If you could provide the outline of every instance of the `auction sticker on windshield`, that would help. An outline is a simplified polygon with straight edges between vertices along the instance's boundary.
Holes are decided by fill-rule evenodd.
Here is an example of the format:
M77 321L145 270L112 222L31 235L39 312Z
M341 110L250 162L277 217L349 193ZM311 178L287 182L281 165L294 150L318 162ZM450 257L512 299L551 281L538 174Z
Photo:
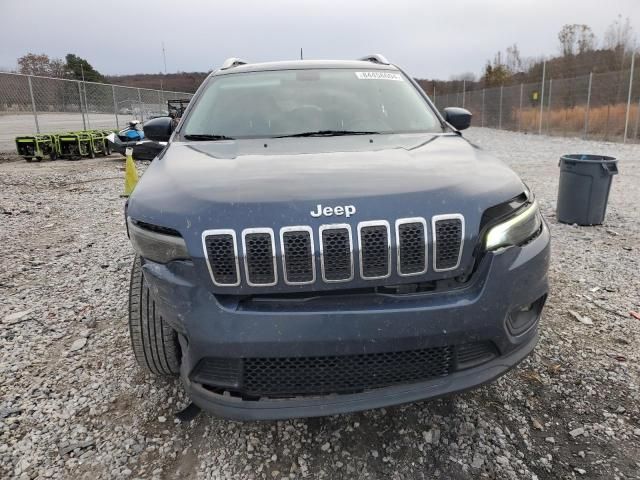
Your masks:
M403 80L401 74L393 72L377 71L371 71L369 72L355 72L356 77L359 79L369 79L384 80L401 81Z

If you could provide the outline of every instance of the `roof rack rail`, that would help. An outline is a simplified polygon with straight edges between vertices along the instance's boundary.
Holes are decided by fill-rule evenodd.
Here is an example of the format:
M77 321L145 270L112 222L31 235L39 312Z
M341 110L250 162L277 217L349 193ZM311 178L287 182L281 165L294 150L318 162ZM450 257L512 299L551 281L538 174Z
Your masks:
M358 60L362 61L366 61L374 63L376 63L384 65L390 65L390 63L383 55L379 54L371 54L373 55L368 55L364 57L359 58Z
M224 70L238 66L247 64L248 62L245 61L239 58L233 57L231 57L225 60L220 68L222 70Z

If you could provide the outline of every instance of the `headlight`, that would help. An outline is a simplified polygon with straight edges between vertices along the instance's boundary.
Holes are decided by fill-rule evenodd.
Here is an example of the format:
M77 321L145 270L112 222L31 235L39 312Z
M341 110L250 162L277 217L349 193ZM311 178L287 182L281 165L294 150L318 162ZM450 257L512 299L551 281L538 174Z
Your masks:
M506 246L519 245L524 243L539 232L542 224L542 219L539 211L537 202L534 201L529 207L504 222L492 227L488 232L485 238L485 246L487 250L491 250Z
M160 263L167 263L173 260L186 259L190 258L184 241L182 237L158 232L139 227L129 217L127 220L130 239L133 246L136 251L141 257Z

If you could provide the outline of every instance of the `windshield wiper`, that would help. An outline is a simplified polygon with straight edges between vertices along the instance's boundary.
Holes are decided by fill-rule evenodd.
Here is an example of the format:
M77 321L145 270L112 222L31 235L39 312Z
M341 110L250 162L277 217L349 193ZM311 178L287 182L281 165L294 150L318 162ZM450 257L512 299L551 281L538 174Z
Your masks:
M379 134L379 132L373 131L362 131L340 130L320 130L316 131L303 132L294 134L285 135L274 137L277 138L309 137L336 136L359 135L370 135Z
M207 134L187 134L183 137L188 140L202 141L213 140L211 141L222 140L234 140L234 138L223 135Z

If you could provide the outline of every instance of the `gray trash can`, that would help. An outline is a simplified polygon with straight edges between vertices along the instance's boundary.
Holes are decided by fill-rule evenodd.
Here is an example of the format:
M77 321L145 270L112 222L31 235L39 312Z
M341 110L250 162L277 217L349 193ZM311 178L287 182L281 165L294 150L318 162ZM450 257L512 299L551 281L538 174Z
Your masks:
M571 154L562 156L559 163L560 170L560 177L557 204L556 217L559 222L571 224L588 225L602 224L604 220L612 178L612 176L618 173L617 161L614 157L584 154Z

